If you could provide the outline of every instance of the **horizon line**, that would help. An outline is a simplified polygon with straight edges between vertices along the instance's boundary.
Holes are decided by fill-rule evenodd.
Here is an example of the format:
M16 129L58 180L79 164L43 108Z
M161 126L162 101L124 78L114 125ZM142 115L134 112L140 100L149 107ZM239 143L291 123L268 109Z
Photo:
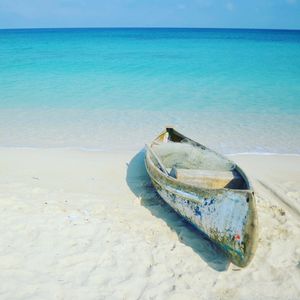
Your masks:
M117 26L93 26L79 27L76 26L72 27L14 27L0 28L0 30L37 30L58 29L190 29L194 30L197 29L208 30L212 29L225 30L260 30L281 31L300 31L300 27L299 29L293 28L272 28L240 27L186 27L181 27L153 26L121 26L123 27Z

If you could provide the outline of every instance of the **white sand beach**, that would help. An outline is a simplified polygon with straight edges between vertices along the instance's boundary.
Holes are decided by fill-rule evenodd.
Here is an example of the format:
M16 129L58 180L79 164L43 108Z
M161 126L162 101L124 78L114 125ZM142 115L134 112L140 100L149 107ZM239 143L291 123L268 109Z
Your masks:
M50 149L0 148L0 299L204 299L292 299L300 299L300 156L270 155L238 155L229 157L239 163L252 180L256 193L259 218L259 243L255 257L248 267L241 269L231 264L219 250L188 224L158 197L151 185L143 164L143 152L105 153L63 149Z

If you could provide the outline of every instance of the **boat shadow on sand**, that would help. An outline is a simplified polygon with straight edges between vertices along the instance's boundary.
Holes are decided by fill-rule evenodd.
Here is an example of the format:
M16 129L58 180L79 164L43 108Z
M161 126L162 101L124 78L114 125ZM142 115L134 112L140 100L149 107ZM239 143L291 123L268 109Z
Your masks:
M142 150L134 156L128 164L126 180L129 187L134 194L141 199L141 205L148 209L152 215L163 220L178 236L179 241L192 248L194 252L198 254L210 267L217 271L225 271L228 269L230 262L228 259L218 246L212 242L203 234L186 221L172 209L169 205L165 203L157 193L154 188L146 171L144 163L144 158L145 152Z

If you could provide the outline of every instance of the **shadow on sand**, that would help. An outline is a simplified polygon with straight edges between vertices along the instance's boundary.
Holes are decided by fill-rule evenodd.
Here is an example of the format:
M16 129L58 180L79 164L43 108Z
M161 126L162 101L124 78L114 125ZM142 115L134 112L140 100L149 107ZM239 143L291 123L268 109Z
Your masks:
M129 187L134 194L141 199L141 204L150 211L152 215L163 220L171 229L171 230L176 232L180 241L186 245L192 248L194 252L198 254L210 267L217 271L226 271L230 263L228 259L218 246L211 242L206 236L202 234L174 211L169 205L165 203L157 193L152 185L144 165L144 150L142 150L134 156L128 165L126 180Z

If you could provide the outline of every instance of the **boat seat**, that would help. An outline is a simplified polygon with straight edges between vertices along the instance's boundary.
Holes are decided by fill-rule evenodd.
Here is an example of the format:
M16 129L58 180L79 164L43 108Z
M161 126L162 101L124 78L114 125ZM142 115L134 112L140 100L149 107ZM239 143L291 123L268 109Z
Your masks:
M183 169L174 167L170 170L169 175L177 179L181 182L205 188L215 189L228 188L236 189L243 188L244 184L243 178L235 171L224 171L212 170L190 169Z

